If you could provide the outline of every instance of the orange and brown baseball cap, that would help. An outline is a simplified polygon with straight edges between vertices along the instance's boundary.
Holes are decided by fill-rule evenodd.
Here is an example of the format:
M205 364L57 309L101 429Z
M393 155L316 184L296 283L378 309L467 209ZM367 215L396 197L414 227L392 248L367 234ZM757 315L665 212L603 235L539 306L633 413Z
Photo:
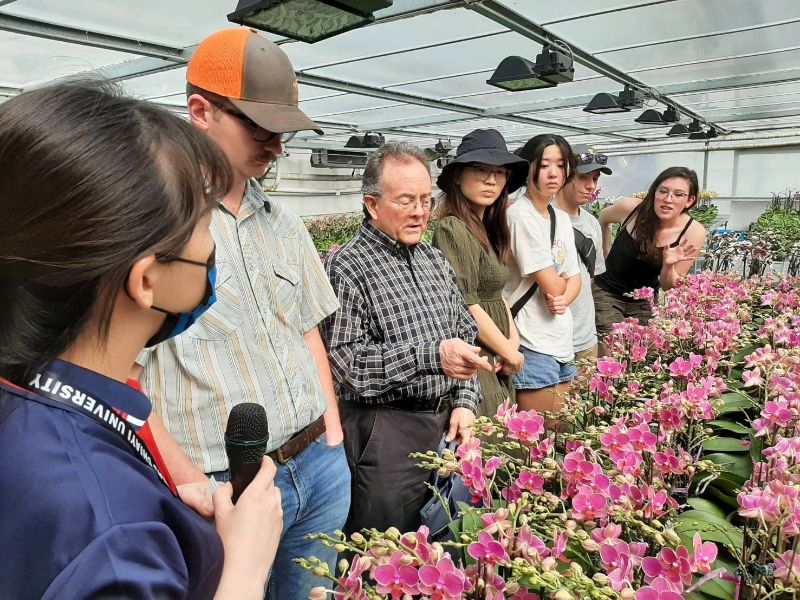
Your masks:
M204 39L198 46L188 64L187 82L206 91L228 98L235 107L266 130L277 133L310 130L322 134L320 127L298 109L298 86L293 67L287 55L274 43L250 29L234 28L217 32Z

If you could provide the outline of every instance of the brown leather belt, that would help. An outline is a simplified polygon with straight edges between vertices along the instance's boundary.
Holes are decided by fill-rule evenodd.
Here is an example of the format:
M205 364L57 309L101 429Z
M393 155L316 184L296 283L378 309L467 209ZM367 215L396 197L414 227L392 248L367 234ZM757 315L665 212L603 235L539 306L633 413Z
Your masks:
M296 456L304 450L318 437L325 432L326 428L323 415L297 433L279 448L269 453L268 456L273 460L281 464L285 464L290 459Z

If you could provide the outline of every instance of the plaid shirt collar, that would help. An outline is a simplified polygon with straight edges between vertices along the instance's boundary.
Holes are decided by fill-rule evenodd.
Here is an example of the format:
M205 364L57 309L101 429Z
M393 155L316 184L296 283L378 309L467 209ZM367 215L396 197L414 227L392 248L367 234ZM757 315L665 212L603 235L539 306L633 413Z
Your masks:
M398 256L404 257L413 254L418 244L411 245L407 245L393 238L383 231L374 226L369 220L365 219L363 223L361 232L363 236L369 243L377 245Z

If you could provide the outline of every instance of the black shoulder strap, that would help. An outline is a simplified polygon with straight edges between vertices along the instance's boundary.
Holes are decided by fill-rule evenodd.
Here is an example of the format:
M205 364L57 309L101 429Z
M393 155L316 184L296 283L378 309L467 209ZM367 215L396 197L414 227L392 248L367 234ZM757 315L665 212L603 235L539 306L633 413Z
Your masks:
M629 221L634 215L638 210L641 205L642 204L639 204L629 213L623 221L620 226L621 228L625 228L625 227Z
M536 292L538 288L538 283L534 282L521 298L516 301L510 310L512 318L513 320L520 311ZM550 204L547 208L550 219L550 234L551 248L555 241L556 217L554 210Z
M670 247L677 247L680 243L681 240L691 225L694 219L691 216L683 229L677 238L674 242L670 244Z

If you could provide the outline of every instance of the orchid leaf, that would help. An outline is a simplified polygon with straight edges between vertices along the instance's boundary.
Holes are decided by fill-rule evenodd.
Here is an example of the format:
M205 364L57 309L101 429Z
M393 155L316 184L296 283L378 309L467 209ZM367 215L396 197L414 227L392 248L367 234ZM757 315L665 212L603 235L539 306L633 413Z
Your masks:
M736 433L745 434L749 433L750 429L738 423L732 421L724 420L713 420L707 422L706 425L720 429L724 429Z
M750 448L750 444L741 439L724 437L719 437L715 438L712 438L704 442L704 451L735 452L748 452Z

